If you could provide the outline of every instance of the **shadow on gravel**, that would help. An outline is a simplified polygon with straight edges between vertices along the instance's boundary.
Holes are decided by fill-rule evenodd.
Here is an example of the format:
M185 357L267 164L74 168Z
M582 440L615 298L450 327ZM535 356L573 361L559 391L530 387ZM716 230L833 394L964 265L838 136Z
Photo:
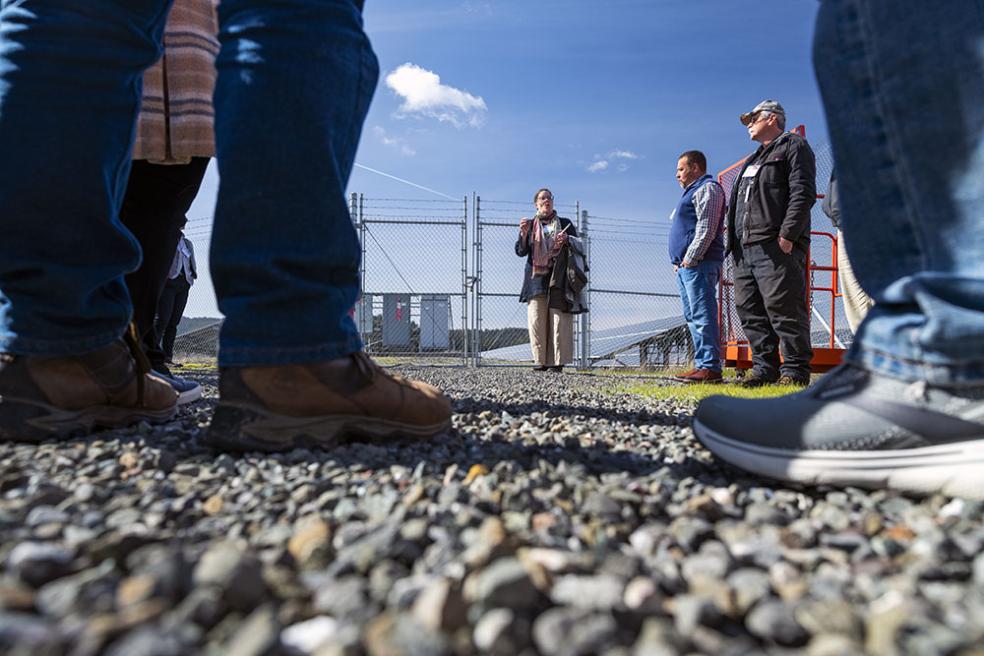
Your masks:
M526 402L493 402L486 399L470 397L460 397L452 399L454 413L478 413L489 411L499 414L505 412L516 419L536 413L547 413L552 417L565 418L575 421L594 418L629 424L654 424L667 426L680 424L679 417L665 413L653 412L645 409L631 410L598 407L589 405L574 405L551 402L547 400L533 400Z
M356 472L368 472L398 466L413 470L419 468L418 475L443 477L449 467L457 466L457 475L453 478L463 477L472 465L484 465L490 470L501 463L510 463L510 473L516 474L546 469L566 469L573 475L623 474L634 477L647 475L660 471L673 477L713 478L716 474L703 463L689 456L680 462L623 449L617 450L599 443L582 446L575 437L555 438L561 443L540 443L508 438L494 429L483 439L454 432L423 443L396 442L386 445L352 442L329 450L299 449L279 454L246 453L240 457L254 458L258 456L291 464L315 463L339 467Z

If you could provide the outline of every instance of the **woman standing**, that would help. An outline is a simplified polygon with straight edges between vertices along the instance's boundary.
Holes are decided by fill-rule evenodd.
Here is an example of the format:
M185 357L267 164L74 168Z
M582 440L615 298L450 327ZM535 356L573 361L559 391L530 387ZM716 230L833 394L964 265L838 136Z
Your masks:
M577 236L576 228L569 219L558 216L554 208L554 199L550 189L542 188L535 193L534 202L537 211L532 220L524 217L520 222L520 230L515 249L517 256L527 256L524 280L519 300L528 304L528 325L531 348L536 371L562 371L564 365L573 360L573 321L569 306L561 290L551 285L556 259L568 238Z

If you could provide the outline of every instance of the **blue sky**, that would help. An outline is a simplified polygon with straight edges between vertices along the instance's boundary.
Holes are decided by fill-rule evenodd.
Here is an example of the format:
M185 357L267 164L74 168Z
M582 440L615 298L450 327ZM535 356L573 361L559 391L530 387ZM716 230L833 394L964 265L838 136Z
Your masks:
M458 198L477 192L484 200L527 201L539 186L550 186L561 205L577 201L592 214L664 223L680 192L673 176L678 153L695 147L706 152L713 173L754 149L736 116L769 97L784 104L790 125L805 124L810 142L826 142L826 128L811 63L811 44L817 0L606 0L367 0L365 24L380 62L380 80L365 127L357 158L360 164ZM363 169L355 169L348 189L372 197L441 198ZM188 217L211 217L217 180L213 167ZM192 300L204 306L206 297L198 293Z

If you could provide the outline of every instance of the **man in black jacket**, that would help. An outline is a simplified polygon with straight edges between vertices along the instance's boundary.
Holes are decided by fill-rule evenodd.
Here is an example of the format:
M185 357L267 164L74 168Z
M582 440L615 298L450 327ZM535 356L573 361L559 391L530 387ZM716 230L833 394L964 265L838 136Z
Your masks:
M753 370L742 385L756 387L776 382L804 386L809 385L811 350L806 271L810 237L810 210L816 201L815 156L805 139L785 130L786 117L783 107L775 100L766 100L739 118L748 130L751 139L762 145L746 159L732 189L728 209L726 249L734 258L734 288L736 309L752 351Z

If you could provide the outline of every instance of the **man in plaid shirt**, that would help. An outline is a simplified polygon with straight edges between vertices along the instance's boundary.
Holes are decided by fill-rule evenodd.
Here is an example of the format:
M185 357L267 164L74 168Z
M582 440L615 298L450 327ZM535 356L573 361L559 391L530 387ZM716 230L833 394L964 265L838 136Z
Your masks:
M707 172L706 157L699 150L684 152L678 159L676 177L684 191L672 216L672 224L669 239L669 253L677 278L684 314L694 345L694 368L678 377L680 381L689 383L708 382L720 382L722 378L716 296L715 292L724 256L723 234L722 230L725 200L722 188Z

